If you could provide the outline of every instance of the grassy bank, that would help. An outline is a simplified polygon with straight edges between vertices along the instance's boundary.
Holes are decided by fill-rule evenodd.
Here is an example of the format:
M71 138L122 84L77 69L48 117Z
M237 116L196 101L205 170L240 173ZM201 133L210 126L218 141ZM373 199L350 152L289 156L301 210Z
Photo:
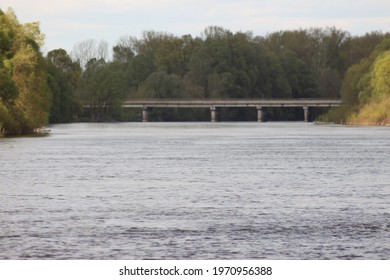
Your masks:
M356 113L351 114L347 121L348 124L371 125L381 125L390 126L390 96L380 101L374 101L369 103L365 105Z

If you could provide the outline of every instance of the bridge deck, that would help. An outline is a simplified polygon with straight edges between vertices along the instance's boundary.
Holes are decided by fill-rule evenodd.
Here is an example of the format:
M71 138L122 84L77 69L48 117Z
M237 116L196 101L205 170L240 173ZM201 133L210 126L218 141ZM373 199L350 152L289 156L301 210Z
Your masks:
M335 107L341 105L342 101L337 99L136 99L125 101L121 106L127 108L135 107L142 108L149 107L153 107L196 108L225 107Z

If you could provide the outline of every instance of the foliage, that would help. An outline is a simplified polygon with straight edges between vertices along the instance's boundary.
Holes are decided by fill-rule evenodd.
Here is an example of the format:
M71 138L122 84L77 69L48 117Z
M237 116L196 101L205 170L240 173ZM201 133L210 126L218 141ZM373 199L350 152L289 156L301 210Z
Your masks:
M390 35L377 32L368 33L362 36L352 36L347 32L334 27L314 28L275 32L263 37L254 37L251 32L234 32L219 26L208 26L198 38L190 35L178 36L164 32L145 31L140 38L123 35L112 49L112 60L110 60L108 45L105 41L86 40L76 44L70 56L64 49L51 50L44 59L40 51L44 38L37 23L20 24L12 10L5 12L0 11L0 134L13 134L28 133L48 122L69 122L80 118L83 105L91 121L124 120L120 103L129 98L342 98L345 106L331 110L320 119L328 121L382 123L388 123L388 100L390 92ZM232 110L226 114L243 118L248 117L239 110ZM171 119L176 119L175 113L170 113Z
M77 115L81 114L81 105L76 100L74 94L76 88L77 88L81 73L81 69L79 63L73 62L65 50L61 49L57 49L49 52L46 57L47 67L47 74L48 84L52 94L52 103L49 121L52 123L61 123L73 121Z
M181 98L185 97L184 83L177 75L173 74L170 75L163 71L158 71L160 72L155 72L150 75L141 85L136 94L136 97L145 98Z
M319 94L317 81L314 75L310 70L308 66L304 61L300 60L294 52L288 51L284 51L280 56L281 63L284 70L284 74L291 89L291 98L297 98L318 97Z
M129 90L129 92L135 92L140 84L148 78L152 73L156 71L156 67L153 59L147 56L141 54L136 56L127 63L126 68L126 79Z
M88 95L90 100L94 98L95 102L89 102L91 108L101 108L90 116L94 120L114 119L114 110L120 111L119 107L111 105L127 98L342 98L345 104L342 108L332 109L323 119L347 121L349 115L358 111L361 106L386 89L381 73L386 72L387 59L376 65L376 70L372 73L372 66L378 55L388 48L385 43L378 44L390 35L376 32L369 33L360 37L353 37L347 32L334 27L302 29L293 31L283 31L272 33L264 37L255 37L249 32L240 32L234 33L227 29L216 26L210 26L205 29L200 37L193 38L190 34L179 37L165 32L145 31L140 38L124 35L113 48L113 61L116 66L116 83L119 90L113 92L110 97L116 96L114 102L96 102L102 99L103 86L99 84L113 78L112 73L96 74L99 78L91 78L90 67L84 69L81 81L77 89L80 102L85 103ZM102 61L97 43L86 41L75 46L87 53L95 53L88 56L89 61ZM102 113L104 106L110 106L111 114ZM103 58L105 67L112 63ZM85 44L91 47L85 49Z
M11 76L7 73L6 69L0 69L0 82L1 86L0 91L0 99L2 100L3 104L10 108L14 103L15 100L18 96L18 90Z
M48 119L51 102L51 94L46 82L46 68L45 61L39 49L43 42L44 37L40 32L39 23L30 23L23 25L19 23L13 11L10 8L6 13L0 12L0 111L0 130L2 134L24 134L29 133L47 123Z
M359 84L361 90L358 96L361 105L357 113L351 115L348 121L350 123L375 124L390 124L390 51L384 51L379 53L367 72L360 76Z
M126 89L124 81L125 73L116 62L108 63L101 59L102 60L91 59L86 65L85 70L81 76L79 86L77 90L77 97L83 104L88 106L90 112L91 120L99 122L109 119L114 116L126 96Z
M342 116L343 121L350 123L375 124L388 124L388 116L390 112L390 107L387 107L390 94L390 39L385 39L378 44L368 57L364 58L358 63L351 66L346 73L341 90L341 96L344 102L347 105L344 109L344 113ZM327 118L337 121L328 114Z
M278 59L264 49L245 34L241 33L233 34L221 28L208 28L204 33L206 37L203 43L193 54L191 58L187 75L187 79L192 80L192 85L202 89L203 93L203 97L241 98L284 97L290 95L290 89L286 80L283 74L283 70Z
M19 96L15 102L16 106L20 113L22 124L22 133L26 133L47 123L50 109L51 96L47 86L44 60L40 53L35 50L34 47L26 43L26 44L21 45L19 50L12 59L13 67L13 80L14 80L19 92Z
M117 45L113 47L113 60L114 62L127 63L133 58L135 54L134 49L134 45L137 39L130 36L126 37L127 36L122 36L119 41Z
M377 101L377 100L372 101L362 106L358 112L350 115L348 119L348 123L352 124L375 125L390 125L390 97L386 97L382 99Z
M378 56L374 63L373 68L372 66L371 87L374 89L372 94L374 100L379 101L388 97L390 97L390 51L385 51Z

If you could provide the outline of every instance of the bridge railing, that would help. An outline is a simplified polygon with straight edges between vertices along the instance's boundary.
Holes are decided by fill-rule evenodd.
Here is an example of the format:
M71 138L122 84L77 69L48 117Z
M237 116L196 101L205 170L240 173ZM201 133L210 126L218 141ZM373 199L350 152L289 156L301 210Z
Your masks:
M136 99L132 100L128 100L123 103L122 107L172 107L203 108L214 106L215 107L256 107L260 106L265 107L303 107L307 106L312 107L332 107L341 105L342 101L337 99Z

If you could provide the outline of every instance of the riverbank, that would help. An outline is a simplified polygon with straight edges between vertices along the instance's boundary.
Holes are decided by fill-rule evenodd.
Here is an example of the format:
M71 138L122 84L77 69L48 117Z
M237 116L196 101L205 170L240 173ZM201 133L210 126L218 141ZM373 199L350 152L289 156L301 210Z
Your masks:
M390 97L384 98L378 101L374 101L364 105L358 112L353 114L349 116L348 121L349 124L369 125L390 126Z
M356 126L386 126L390 126L390 122L388 121L384 121L379 123L373 122L349 122L345 125Z
M41 137L49 135L51 132L51 130L46 128L38 128L40 129L35 129L33 132L24 134L7 134L2 131L0 131L0 139L3 138L8 138L27 137Z

